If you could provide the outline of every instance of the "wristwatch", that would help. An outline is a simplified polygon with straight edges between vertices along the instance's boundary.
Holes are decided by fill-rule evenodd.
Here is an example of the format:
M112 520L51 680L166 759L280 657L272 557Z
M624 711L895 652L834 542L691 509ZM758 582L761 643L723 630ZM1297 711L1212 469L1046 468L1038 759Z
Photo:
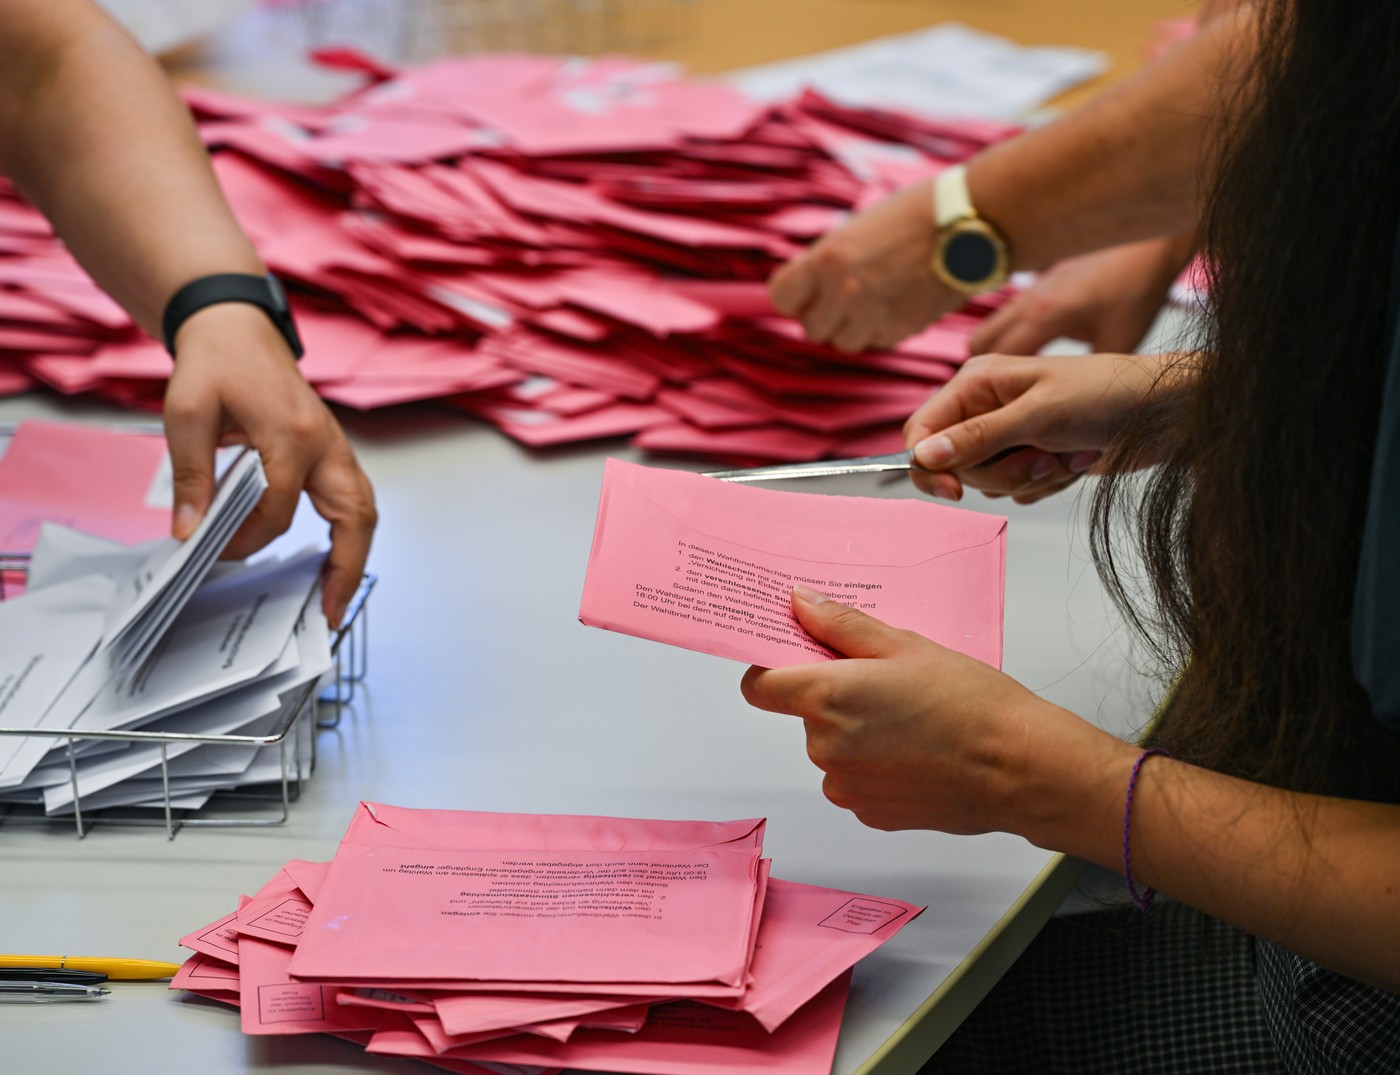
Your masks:
M935 276L949 287L967 295L996 290L1006 283L1010 270L1010 260L1006 241L997 228L975 211L969 197L965 165L956 165L939 174L933 184L933 203L936 232L931 268Z
M224 273L200 277L178 289L167 304L162 317L162 328L165 346L173 358L175 354L174 341L179 328L193 314L209 305L226 302L243 302L262 308L287 343L295 358L301 359L304 349L295 325L285 292L279 280L271 274L260 275L236 273Z

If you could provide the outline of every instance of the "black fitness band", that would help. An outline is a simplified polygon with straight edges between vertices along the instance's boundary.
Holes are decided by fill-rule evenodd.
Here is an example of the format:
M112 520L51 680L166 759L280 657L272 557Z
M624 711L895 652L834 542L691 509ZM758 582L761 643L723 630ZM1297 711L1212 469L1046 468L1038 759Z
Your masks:
M251 304L263 309L286 341L296 359L300 359L304 351L285 293L280 282L270 273L262 276L236 273L224 273L201 277L181 287L168 302L162 317L162 330L167 351L175 357L175 337L182 324L193 314L207 306L225 302L239 302Z

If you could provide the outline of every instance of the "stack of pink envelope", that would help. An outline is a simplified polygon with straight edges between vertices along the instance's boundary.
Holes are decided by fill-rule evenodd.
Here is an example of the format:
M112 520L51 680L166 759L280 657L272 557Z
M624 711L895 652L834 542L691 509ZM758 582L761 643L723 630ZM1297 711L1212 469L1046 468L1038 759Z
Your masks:
M762 853L763 819L705 822L412 809L361 802L332 862L293 861L236 911L180 940L194 952L171 986L238 1006L245 1034L329 1033L361 1043L369 1053L417 1058L454 1072L481 1073L487 1064L677 1075L747 1072L813 1073L830 1071L853 964L889 939L924 909L905 902L770 878Z
M316 106L249 100L194 87L185 91L226 195L268 264L288 282L308 349L302 372L328 401L359 410L432 399L476 416L532 447L628 435L640 449L736 460L793 460L898 448L900 423L964 360L971 331L1002 296L987 296L891 351L849 355L807 341L798 325L772 308L764 284L774 269L851 212L1013 133L1014 127L977 120L946 120L837 104L811 91L775 105L752 101L725 84L682 78L670 67L626 59L499 55L447 59L398 71L340 52L331 60L363 71L365 86L339 101ZM172 361L85 277L36 211L0 180L0 395L42 383L64 393L93 392L119 404L157 409Z

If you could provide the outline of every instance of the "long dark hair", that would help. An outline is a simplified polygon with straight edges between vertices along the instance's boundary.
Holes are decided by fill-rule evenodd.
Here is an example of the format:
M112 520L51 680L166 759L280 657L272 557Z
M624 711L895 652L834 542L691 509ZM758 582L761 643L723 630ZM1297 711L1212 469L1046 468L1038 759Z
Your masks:
M1238 107L1235 122L1221 135L1215 183L1202 233L1210 272L1211 317L1198 356L1199 374L1190 390L1160 389L1114 447L1118 467L1155 456L1166 460L1144 478L1122 471L1100 483L1093 505L1093 551L1107 585L1164 668L1179 673L1176 692L1153 736L1186 760L1256 780L1299 789L1400 802L1400 740L1378 728L1350 667L1350 616L1383 376L1393 330L1392 261L1400 215L1400 4L1366 0L1266 0L1259 5L1261 47L1258 63L1245 83L1220 88Z

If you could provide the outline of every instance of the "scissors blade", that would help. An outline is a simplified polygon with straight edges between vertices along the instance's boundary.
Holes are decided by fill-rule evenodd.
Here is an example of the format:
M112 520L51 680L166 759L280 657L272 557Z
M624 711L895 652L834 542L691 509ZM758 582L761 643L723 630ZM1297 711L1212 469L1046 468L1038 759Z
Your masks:
M917 467L909 450L891 454L793 464L781 464L733 470L708 472L703 475L729 482L753 482L812 477L821 477L909 470Z

